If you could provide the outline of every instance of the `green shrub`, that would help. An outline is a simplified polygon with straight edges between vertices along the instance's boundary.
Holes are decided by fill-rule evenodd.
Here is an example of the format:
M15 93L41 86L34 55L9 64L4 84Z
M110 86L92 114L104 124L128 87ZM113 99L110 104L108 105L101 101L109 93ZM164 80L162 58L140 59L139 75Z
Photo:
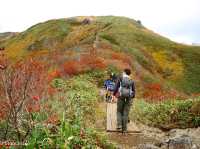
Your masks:
M51 85L55 88L61 88L61 89L66 87L66 82L62 79L57 79L59 78L52 80Z
M133 119L134 119L148 125L153 126L160 128L170 129L175 128L180 128L195 127L200 126L200 116L195 107L196 104L200 104L200 98L196 99L180 100L168 100L161 103L155 103L157 104L149 103L148 103L143 100L135 100L133 108L131 114Z
M28 148L42 148L40 147L49 148L98 148L115 148L112 144L108 142L105 135L95 131L92 125L95 121L96 107L98 100L98 89L96 85L91 82L91 76L87 74L88 75L82 75L74 77L68 80L59 79L55 79L50 83L53 87L65 92L59 92L58 95L53 96L51 101L52 107L54 111L60 113L62 110L62 115L60 115L60 124L56 125L50 125L49 127L41 123L37 123L34 128L28 140ZM58 99L61 93L64 98L61 104Z
M94 124L96 120L96 116L98 102L99 98L97 86L93 82L95 77L94 76L98 77L102 76L100 72L96 72L94 73L90 73L74 77L67 80L61 79L55 79L51 82L51 86L58 91L48 99L41 101L41 107L47 104L48 110L42 107L40 111L31 113L33 126L26 138L27 146L21 146L21 148L65 148L69 149L74 148L100 148L111 149L116 147L109 142L105 134L95 131ZM53 120L51 116L55 114L58 121L54 122L48 120ZM0 125L0 129L5 127L4 123L1 121ZM14 136L10 139L16 140L16 135L8 134L10 136Z
M102 34L101 37L102 38L107 40L111 43L116 45L120 45L119 44L116 40L116 39L111 36L107 34Z
M64 112L63 115L60 126L55 126L54 129L55 132L53 134L52 130L42 125L36 125L33 131L31 136L28 141L28 146L25 147L28 148L64 148L68 149L75 148L106 148L110 149L114 148L114 146L108 142L104 135L98 133L94 130L89 128L85 128L80 125L80 123L74 124L70 124L65 117L66 117Z

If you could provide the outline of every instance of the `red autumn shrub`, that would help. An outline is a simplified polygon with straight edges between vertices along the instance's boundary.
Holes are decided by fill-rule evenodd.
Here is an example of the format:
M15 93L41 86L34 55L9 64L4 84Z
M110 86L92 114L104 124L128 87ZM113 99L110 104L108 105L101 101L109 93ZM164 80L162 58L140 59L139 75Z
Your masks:
M50 115L46 121L47 124L55 124L55 125L59 123L59 118L57 114L53 114L51 115Z
M124 55L120 53L112 53L112 59L115 59L120 60L124 59Z
M155 84L148 84L144 87L149 90L154 91L160 92L161 90L161 85L157 83L153 83Z
M54 88L50 86L49 86L47 90L48 94L48 95L53 96L56 92L57 90Z
M1 50L0 53L0 70L2 70L6 69L8 64L8 60L4 53L1 53Z
M113 66L119 70L123 71L125 69L123 68L127 68L131 69L130 65L127 64L122 62L123 61L114 60L110 59L106 59L105 62L106 65L109 66Z
M40 108L41 110L40 105L39 103L30 103L26 105L27 112L31 113L36 112L40 112Z
M38 96L34 96L31 98L35 101L39 101L40 99L40 97Z
M78 60L72 60L65 62L63 66L63 70L64 74L66 74L70 76L79 74L84 72L85 71L92 69L104 69L106 66L106 64L105 64L103 59L98 57L90 56L92 55L88 54L86 55L81 55L80 58L79 62Z
M48 80L49 82L53 80L55 78L61 77L61 72L59 70L55 70L51 72L48 74Z
M8 62L7 63L6 69L0 69L0 99L5 99L7 106L3 106L6 104L1 104L0 108L1 110L1 114L5 121L6 127L7 128L0 133L4 134L6 140L6 138L8 133L15 133L19 141L23 140L31 131L33 127L32 122L31 124L32 119L30 119L31 115L29 114L32 112L36 112L40 111L40 99L42 99L46 96L47 70L43 62L39 61L35 59L30 58L28 59L24 59L17 62L13 64ZM22 119L21 115L22 113L27 116L25 120L23 116L23 121L27 122L22 127L19 123ZM23 128L23 132L18 130ZM6 110L2 110L4 108ZM5 111L7 114L5 115Z
M166 89L164 90L162 86L160 85L162 84L155 83L153 84L149 84L145 85L145 92L143 94L144 98L145 98L149 101L155 102L160 101L166 100L169 99L186 99L186 95L180 93L175 90L171 89Z
M6 118L8 113L9 112L8 107L9 106L8 101L4 100L1 100L0 109L0 121Z
M200 97L200 93L193 93L191 96L194 98L199 97Z
M103 58L95 57L89 54L87 55L82 55L80 58L80 63L81 63L83 67L89 67L91 69L103 69L107 66L106 65Z
M100 47L102 48L100 49L107 49L105 50L110 49L112 50L113 49L111 45L112 44L105 43L101 43Z
M93 59L95 58L91 59L93 58L90 59L91 63L89 65L91 69L104 69L106 66L103 60L104 59L97 58Z
M161 85L157 83L153 83L155 84L149 84L145 85L145 92L143 94L144 98L145 98L151 101L159 101L164 100L164 96Z
M118 53L114 52L116 53L112 53L111 58L117 60L119 60L130 65L131 65L131 57L123 53Z
M80 73L81 72L80 67L80 63L78 61L72 60L70 61L68 61L64 63L64 73L68 75L76 75Z

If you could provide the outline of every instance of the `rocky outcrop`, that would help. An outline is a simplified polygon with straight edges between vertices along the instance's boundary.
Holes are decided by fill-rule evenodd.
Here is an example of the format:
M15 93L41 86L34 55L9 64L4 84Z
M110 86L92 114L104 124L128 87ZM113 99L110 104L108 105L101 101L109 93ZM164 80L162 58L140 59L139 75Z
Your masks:
M158 140L158 143L150 144L152 143L146 144L141 144L134 148L139 149L200 149L200 128L196 128L180 129L173 129L167 132L164 132L159 129L155 128L152 128L144 125L138 124L137 126L141 129L142 129L145 136Z
M191 148L197 149L197 145L195 144L193 144L191 137L190 137L187 135L184 135L180 136L168 139L165 143L164 141L162 148L171 149L193 149Z
M193 143L191 137L188 136L188 135L184 135L182 136L171 138L165 141L160 143L161 144L152 145L154 144L142 144L138 145L137 149L200 149L197 145Z

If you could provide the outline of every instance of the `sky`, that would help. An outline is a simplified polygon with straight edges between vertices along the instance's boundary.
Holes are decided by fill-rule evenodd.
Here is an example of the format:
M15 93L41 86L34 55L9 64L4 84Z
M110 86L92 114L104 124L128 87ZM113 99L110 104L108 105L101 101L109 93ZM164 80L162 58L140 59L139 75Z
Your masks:
M151 30L175 41L182 43L200 43L200 0L1 0L0 5L0 32L20 32L25 30L33 25L37 24L37 23L52 19L65 18L75 16L107 16L105 15L123 16L135 19L141 21L143 25Z

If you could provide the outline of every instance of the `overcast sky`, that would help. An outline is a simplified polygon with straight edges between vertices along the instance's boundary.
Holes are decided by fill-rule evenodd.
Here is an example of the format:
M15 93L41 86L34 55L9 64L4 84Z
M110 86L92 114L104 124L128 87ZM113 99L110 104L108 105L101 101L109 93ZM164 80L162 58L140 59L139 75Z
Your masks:
M92 16L107 15L124 16L132 18L138 20L138 19L142 21L143 25L150 29L175 41L189 43L200 43L200 0L0 0L0 32L8 32L6 31L18 32L23 31L35 24L41 22L51 19L60 18L64 18L74 16L87 16L94 15Z

